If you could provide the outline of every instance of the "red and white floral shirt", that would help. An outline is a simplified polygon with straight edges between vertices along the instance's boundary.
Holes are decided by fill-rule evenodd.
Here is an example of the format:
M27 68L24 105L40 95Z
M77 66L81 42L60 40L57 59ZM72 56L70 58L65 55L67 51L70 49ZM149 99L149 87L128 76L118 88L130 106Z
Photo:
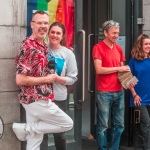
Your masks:
M18 55L15 59L16 67L16 74L20 74L23 73L27 75L27 76L38 77L46 76L49 72L48 67L47 68L48 61L46 56L48 51L47 50L47 45L44 43L43 45L39 44L37 40L30 37L26 37L28 38L24 39L20 48L20 51ZM44 83L40 85L28 86L23 85L18 88L20 88L20 92L18 96L21 103L29 104L35 101L42 100L54 100L54 96L52 88L52 84L48 84Z

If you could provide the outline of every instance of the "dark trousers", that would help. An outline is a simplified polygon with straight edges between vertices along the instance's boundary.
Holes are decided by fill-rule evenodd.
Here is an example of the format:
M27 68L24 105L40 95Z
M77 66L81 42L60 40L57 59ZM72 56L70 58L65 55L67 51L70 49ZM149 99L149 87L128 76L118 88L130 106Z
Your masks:
M53 133L54 139L56 150L66 150L66 146L67 148L66 143L66 137L64 132L60 133ZM40 148L42 150L48 150L48 134L45 134L43 139L43 143L42 141ZM67 105L67 101L65 100L63 101L55 101L55 104L61 109L65 112L66 112Z
M137 124L137 129L135 139L135 150L150 150L150 106L142 106L138 107L138 110L140 110L140 122L141 123Z

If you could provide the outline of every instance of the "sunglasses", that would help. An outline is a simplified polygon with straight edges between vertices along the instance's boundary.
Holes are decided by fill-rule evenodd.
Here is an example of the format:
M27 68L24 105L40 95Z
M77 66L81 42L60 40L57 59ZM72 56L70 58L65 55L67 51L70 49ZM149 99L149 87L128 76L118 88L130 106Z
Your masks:
M119 27L119 23L117 22L112 21L108 21L104 27L103 28L104 30L112 26L117 27Z

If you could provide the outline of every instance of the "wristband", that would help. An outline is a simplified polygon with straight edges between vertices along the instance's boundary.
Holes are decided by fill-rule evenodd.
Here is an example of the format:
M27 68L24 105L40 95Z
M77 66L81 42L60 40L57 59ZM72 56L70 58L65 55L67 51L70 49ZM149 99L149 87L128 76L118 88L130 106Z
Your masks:
M137 95L137 94L133 96L133 101Z

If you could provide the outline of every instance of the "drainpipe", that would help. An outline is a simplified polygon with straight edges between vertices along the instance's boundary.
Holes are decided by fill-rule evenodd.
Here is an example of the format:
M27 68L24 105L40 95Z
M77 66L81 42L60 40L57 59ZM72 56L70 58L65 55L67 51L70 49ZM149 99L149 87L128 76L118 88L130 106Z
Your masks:
M143 0L133 0L133 43L142 32L144 23L143 12Z

